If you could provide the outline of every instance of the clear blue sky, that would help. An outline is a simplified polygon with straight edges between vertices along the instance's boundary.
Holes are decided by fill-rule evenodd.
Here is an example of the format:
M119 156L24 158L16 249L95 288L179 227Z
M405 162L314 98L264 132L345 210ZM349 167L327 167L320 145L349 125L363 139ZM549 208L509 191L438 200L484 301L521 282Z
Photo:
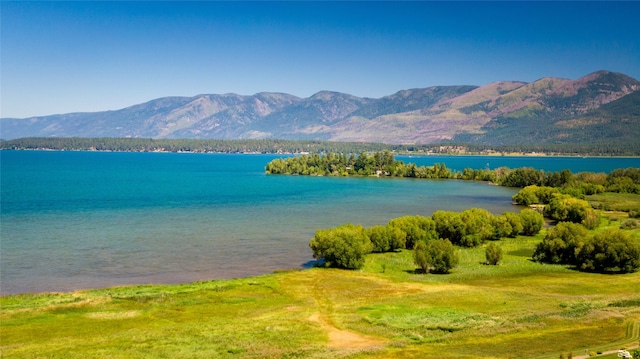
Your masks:
M24 117L72 112L113 110L165 96L192 96L204 93L236 93L247 96L261 91L282 92L307 97L321 90L333 90L364 97L378 98L403 89L441 85L482 85L501 80L533 81L548 76L575 79L601 69L621 72L640 80L640 2L258 2L15 2L2 0L1 5L1 117Z

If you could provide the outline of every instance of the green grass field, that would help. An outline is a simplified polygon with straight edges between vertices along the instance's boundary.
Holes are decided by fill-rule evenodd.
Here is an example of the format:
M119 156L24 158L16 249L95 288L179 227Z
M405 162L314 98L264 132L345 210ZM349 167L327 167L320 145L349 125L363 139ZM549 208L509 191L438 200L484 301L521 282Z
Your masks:
M620 211L640 210L640 195L636 194L622 193L604 193L587 196L586 198L593 207L603 209L605 210Z
M410 251L369 255L364 269L357 271L326 269L281 272L257 277L202 282L180 285L155 285L131 286L64 293L30 294L0 297L0 356L8 358L366 358L554 358L583 355L586 351L602 351L637 346L640 339L640 273L608 275L579 272L565 266L540 264L530 261L535 245L542 239L543 233L534 236L500 240L505 259L497 266L484 265L484 248L459 249L460 265L447 275L416 274ZM604 225L616 226L620 222L603 220Z

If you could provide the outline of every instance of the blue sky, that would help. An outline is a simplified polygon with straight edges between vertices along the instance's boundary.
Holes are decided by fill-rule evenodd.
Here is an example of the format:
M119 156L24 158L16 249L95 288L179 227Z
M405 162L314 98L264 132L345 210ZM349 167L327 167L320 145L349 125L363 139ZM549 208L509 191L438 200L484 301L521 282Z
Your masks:
M165 96L192 96L204 93L236 93L247 96L262 91L288 93L305 98L321 90L340 91L358 96L378 98L404 89L442 85L482 85L501 80L533 81L548 76L575 79L601 69L621 72L640 80L640 37L638 27L640 2L250 2L81 2L2 1L1 8L0 117L24 117L74 112L113 110Z

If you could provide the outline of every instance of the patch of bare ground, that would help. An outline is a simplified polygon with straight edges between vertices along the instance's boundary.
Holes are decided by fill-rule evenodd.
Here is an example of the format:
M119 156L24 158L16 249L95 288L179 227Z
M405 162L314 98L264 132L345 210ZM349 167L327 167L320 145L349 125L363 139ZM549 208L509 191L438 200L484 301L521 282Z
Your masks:
M385 340L378 338L351 331L340 329L336 327L323 318L320 314L317 313L308 318L311 321L317 323L328 333L329 342L328 343L328 347L334 349L373 349L380 348L385 344Z

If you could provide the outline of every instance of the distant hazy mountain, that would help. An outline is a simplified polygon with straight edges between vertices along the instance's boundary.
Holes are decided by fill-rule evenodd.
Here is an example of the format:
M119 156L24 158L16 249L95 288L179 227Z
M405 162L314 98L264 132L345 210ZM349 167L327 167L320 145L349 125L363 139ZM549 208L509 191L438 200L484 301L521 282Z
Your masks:
M362 98L338 92L322 91L308 98L279 93L259 93L249 97L233 94L162 98L119 110L93 113L76 113L19 119L0 118L0 138L9 139L24 137L123 137L239 139L256 138L307 139L378 142L403 144L416 143L423 144L445 140L489 144L564 143L587 143L591 141L619 141L632 143L640 138L640 82L623 74L605 71L599 71L576 80L546 78L530 83L511 81L498 82L482 86L440 86L421 89L404 90L378 99Z

